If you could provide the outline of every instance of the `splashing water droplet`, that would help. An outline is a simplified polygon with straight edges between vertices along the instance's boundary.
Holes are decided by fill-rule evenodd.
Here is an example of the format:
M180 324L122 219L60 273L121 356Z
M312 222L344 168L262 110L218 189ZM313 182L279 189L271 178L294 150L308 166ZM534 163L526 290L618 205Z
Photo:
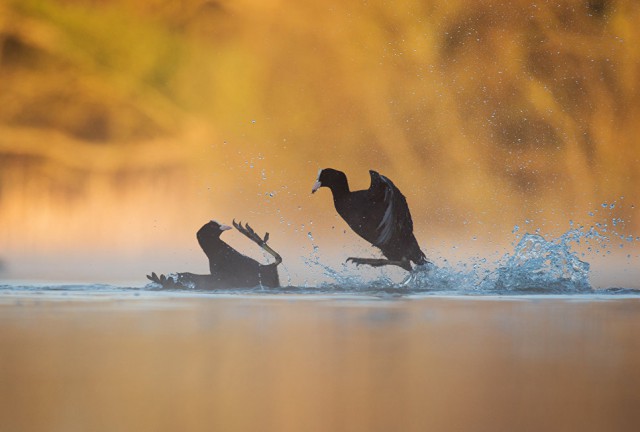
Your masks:
M485 279L481 285L482 289L505 291L544 291L573 292L583 292L591 289L588 279L590 264L579 259L575 253L570 251L569 242L576 242L583 234L578 230L571 230L555 241L547 241L542 236L535 234L525 234L517 246L512 256L508 257L505 263L494 272L491 278Z

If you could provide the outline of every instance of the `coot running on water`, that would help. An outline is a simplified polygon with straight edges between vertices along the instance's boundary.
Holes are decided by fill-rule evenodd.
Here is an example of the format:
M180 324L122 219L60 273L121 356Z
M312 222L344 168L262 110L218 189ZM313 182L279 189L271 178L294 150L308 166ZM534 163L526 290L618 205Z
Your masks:
M357 234L379 249L387 259L356 258L352 257L346 259L358 265L364 264L376 267L387 265L396 265L408 271L412 270L411 262L417 265L422 265L429 262L421 250L413 233L413 223L405 197L390 179L370 169L371 182L370 189L350 192L346 175L342 172L331 168L326 168L319 171L317 180L312 189L313 194L321 187L327 187L332 191L335 207L338 213L352 229Z
M269 253L275 258L275 263L264 265L251 258L240 253L221 240L220 236L223 232L232 228L214 221L210 221L201 228L197 233L198 242L209 259L210 275L201 275L190 273L177 273L177 278L168 277L154 273L147 275L148 280L160 284L164 288L194 288L203 290L263 286L275 288L280 286L277 267L282 261L281 256L266 244L270 234L266 233L264 239L260 238L251 227L247 224L233 222L234 227Z

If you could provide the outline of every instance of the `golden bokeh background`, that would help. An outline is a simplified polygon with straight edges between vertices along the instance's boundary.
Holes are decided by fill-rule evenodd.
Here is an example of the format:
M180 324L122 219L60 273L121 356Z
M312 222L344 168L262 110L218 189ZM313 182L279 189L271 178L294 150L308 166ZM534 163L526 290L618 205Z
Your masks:
M513 227L557 236L569 228L570 220L587 227L600 223L617 243L640 232L637 208L640 203L640 93L640 3L633 0L482 1L420 1L374 2L246 0L233 1L169 0L1 0L0 5L0 255L6 277L110 278L142 276L149 271L206 271L207 265L195 241L195 231L211 217L227 223L234 218L249 221L260 231L270 230L272 247L281 252L292 273L304 258L319 252L342 259L356 249L370 251L335 215L328 193L309 194L318 169L329 166L346 171L354 188L368 187L368 168L390 176L409 199L418 239L430 258L448 258L452 242L496 252L514 239ZM244 251L252 247L237 232L227 238Z

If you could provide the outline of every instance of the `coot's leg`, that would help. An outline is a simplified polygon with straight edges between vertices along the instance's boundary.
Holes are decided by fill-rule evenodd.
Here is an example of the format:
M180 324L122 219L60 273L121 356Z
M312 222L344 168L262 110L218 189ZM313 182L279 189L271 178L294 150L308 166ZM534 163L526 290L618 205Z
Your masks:
M266 244L269 238L269 233L265 233L264 239L260 238L251 227L246 222L243 227L242 222L238 223L237 224L234 219L233 223L234 227L243 234L257 244L267 252L273 256L276 260L275 264L277 265L281 263L282 259L279 254Z
M384 259L367 258L363 258L349 257L345 262L352 262L358 266L361 265L369 265L375 267L379 267L387 265L395 265L400 267L406 270L411 271L411 267L410 262L405 260L399 261Z
M255 232L248 224L242 225L242 222L238 223L233 220L233 226L247 237L259 245L267 242L259 236ZM268 232L265 236L266 239L268 239Z

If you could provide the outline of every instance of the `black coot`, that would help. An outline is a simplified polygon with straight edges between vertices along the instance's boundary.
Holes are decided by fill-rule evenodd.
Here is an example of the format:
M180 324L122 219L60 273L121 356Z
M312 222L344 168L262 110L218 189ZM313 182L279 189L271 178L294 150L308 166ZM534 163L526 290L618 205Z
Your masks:
M316 192L320 187L328 187L332 192L335 207L338 213L352 229L357 234L379 249L387 259L350 258L346 261L351 261L358 265L365 264L377 267L387 265L397 265L408 271L412 270L411 262L417 265L422 265L428 263L424 254L421 250L413 233L413 224L410 212L404 196L391 180L370 169L371 182L370 189L350 192L346 175L342 172L331 168L319 170L318 178L312 189L312 193Z
M148 279L163 286L163 288L176 288L193 287L197 289L218 289L263 286L270 287L280 287L277 267L282 261L281 256L266 244L268 237L268 232L262 240L249 225L242 226L234 221L235 228L256 243L275 258L275 263L264 265L251 258L240 253L221 240L220 235L231 227L222 225L215 221L210 221L197 231L197 238L199 243L209 260L210 275L201 275L190 273L178 273L175 278L155 274L147 275Z

